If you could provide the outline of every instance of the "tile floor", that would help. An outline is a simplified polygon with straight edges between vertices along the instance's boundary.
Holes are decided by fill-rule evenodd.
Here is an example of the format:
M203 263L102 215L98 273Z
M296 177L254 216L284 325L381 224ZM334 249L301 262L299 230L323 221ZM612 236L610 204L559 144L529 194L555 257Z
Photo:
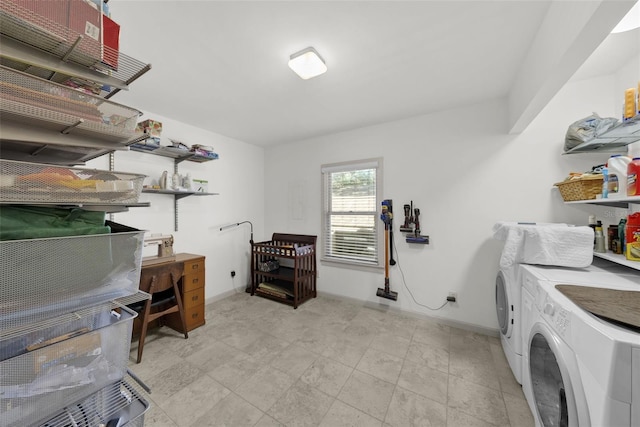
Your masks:
M188 339L166 327L155 330L148 335L141 364L135 364L137 342L132 343L130 368L152 388L151 409L145 414L145 427L222 426L474 426L498 426L525 427L535 425L521 389L511 374L498 339L420 319L363 307L354 303L322 296L301 305L298 309L242 292L208 305L206 309L207 324L191 332Z

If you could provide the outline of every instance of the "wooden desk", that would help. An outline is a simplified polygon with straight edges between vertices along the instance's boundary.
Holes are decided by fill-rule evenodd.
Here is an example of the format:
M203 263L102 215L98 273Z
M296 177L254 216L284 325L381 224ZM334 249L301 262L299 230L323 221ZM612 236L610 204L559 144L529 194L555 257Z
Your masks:
M205 256L186 253L180 253L175 255L175 259L166 263L178 263L182 264L183 274L179 284L182 299L185 311L185 319L187 331L190 331L205 324L205 314L204 310L205 294ZM164 317L162 323L179 332L183 332L181 322L178 313L174 313ZM142 260L142 269L154 265L158 265L157 260Z

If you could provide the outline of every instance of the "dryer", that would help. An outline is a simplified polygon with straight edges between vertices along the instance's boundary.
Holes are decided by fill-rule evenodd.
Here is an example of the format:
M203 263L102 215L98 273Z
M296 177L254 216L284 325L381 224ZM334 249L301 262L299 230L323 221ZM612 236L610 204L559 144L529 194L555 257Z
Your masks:
M521 272L520 265L517 264L509 268L501 268L497 274L495 288L495 296L497 317L500 330L500 338L502 347L507 360L517 382L522 384L522 338L521 315Z
M580 308L554 287L559 283L617 289L640 291L640 276L614 274L594 266L587 272L569 271L565 269L552 269L534 266L524 266L522 273L523 366L522 370L523 390L538 426L613 426L640 426L640 334L636 331L609 323ZM559 281L545 280L548 278L563 278Z

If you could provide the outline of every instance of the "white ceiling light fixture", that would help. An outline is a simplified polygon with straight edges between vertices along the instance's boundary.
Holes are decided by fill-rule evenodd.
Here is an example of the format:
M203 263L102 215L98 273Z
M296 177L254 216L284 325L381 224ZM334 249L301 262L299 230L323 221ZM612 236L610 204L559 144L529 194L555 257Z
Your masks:
M635 29L640 27L640 1L638 1L628 12L611 32L612 34L624 32Z
M291 55L288 65L299 77L305 80L315 77L324 73L327 71L327 67L324 61L313 47L309 47Z

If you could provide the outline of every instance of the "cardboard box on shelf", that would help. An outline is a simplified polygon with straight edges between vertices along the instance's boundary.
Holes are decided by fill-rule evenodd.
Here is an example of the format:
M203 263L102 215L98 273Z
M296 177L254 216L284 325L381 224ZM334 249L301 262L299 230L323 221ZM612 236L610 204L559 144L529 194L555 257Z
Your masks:
M35 351L35 365L34 367L35 373L43 372L52 367L62 364L73 364L74 360L83 358L96 356L101 353L101 338L100 331L95 331L90 333L66 340L43 348ZM79 363L84 363L80 359Z
M162 123L153 119L149 119L138 123L136 128L136 132L141 133L145 132L150 136L159 138L161 136L162 128Z

